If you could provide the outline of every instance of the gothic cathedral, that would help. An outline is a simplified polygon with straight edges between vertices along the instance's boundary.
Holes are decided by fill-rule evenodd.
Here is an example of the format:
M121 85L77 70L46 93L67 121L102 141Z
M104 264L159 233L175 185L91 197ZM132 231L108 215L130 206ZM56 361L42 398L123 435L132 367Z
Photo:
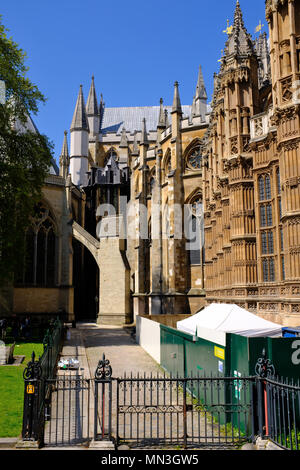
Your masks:
M87 100L80 85L70 130L70 145L66 130L58 169L54 164L45 182L44 195L26 235L29 260L16 280L13 295L13 312L44 314L63 313L68 320L93 319L98 323L131 324L137 315L191 315L212 303L233 303L269 320L288 326L300 326L300 0L266 0L266 14L270 35L262 34L254 41L245 28L242 12L238 1L218 72L214 77L214 91L210 104L200 66L192 105L181 105L179 84L175 81L173 106L165 106L162 99L157 106L108 108L102 97L98 100L93 76Z

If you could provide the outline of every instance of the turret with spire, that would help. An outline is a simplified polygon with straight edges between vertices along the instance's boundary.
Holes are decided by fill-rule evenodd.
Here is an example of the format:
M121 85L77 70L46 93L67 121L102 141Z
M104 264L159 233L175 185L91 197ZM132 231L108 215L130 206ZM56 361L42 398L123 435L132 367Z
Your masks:
M235 12L234 17L234 22L232 32L229 36L228 40L226 44L225 53L225 57L231 56L250 55L252 54L254 49L252 40L250 35L247 31L245 27L242 13L239 1L237 0Z
M92 76L92 80L87 101L86 107L86 111L88 119L90 134L90 139L94 140L98 138L100 125L100 117L99 110L96 93L95 88L94 80L94 76Z
M70 172L73 184L78 186L85 185L87 181L89 145L89 126L83 94L82 85L80 87L75 109L71 125L70 132Z

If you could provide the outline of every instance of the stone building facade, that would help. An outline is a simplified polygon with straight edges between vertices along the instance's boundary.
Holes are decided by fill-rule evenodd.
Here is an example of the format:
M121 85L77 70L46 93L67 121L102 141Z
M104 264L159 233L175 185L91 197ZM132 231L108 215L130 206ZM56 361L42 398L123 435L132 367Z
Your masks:
M93 76L86 103L81 85L70 129L70 151L66 131L60 158L60 169L47 179L44 190L45 199L41 202L42 214L33 228L32 248L33 270L38 270L38 247L46 247L55 262L43 267L26 283L26 276L14 288L14 308L16 312L42 312L65 311L69 319L96 318L99 323L129 323L139 314L193 314L211 302L234 303L270 320L290 326L300 325L300 186L299 147L300 135L298 82L300 71L300 0L266 0L266 9L270 38L264 33L254 41L246 30L239 1L236 6L233 27L229 32L219 71L214 77L214 93L209 106L201 66L192 105L182 106L180 98L179 84L175 81L173 106L165 106L162 99L158 106L134 108L108 108L102 98L98 100ZM46 273L49 266L55 271L49 286ZM49 229L55 234L51 247L48 241ZM41 228L46 233L40 241L38 234Z
M268 46L266 35L262 35L254 43L245 28L240 7L237 2L232 33L228 38L219 74L215 76L215 85L212 110L207 138L204 172L204 199L206 258L206 298L208 302L233 302L268 319L288 325L296 326L300 324L299 231L300 200L299 195L299 102L297 91L299 77L300 37L300 1L274 1L266 0L266 17L268 21L270 37Z

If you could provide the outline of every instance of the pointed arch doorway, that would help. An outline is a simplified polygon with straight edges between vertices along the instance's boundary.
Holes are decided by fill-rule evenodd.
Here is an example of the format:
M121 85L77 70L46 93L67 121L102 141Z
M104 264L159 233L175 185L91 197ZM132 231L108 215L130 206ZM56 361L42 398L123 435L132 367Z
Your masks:
M99 285L100 271L98 261L98 256L99 242L95 239L84 229L77 223L73 221L73 238L72 242L73 248L73 274L74 296L74 312L76 321L87 321L96 322L99 312Z
M76 321L83 321L96 322L99 310L99 268L94 258L88 249L79 241L73 237L72 246L73 244L73 275L74 297L74 313Z

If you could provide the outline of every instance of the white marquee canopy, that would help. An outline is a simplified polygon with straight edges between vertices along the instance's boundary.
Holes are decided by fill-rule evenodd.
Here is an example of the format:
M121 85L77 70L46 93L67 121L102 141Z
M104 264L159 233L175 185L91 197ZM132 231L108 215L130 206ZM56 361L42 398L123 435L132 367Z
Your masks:
M227 333L232 333L247 337L281 337L283 326L263 319L252 313L235 305L227 304L211 304L203 310L191 317L177 323L177 330L196 336L200 336L201 330L212 330Z

